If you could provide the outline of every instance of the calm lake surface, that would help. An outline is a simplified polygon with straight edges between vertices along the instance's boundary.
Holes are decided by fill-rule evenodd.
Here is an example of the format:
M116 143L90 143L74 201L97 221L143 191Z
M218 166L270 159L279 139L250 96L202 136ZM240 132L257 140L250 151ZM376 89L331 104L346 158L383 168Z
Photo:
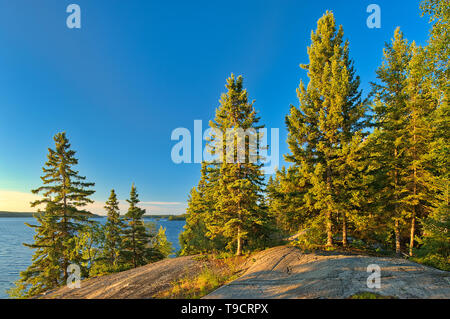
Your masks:
M19 277L19 273L27 268L31 263L31 258L34 250L22 245L22 243L33 243L34 230L24 224L26 222L31 224L35 224L35 219L31 217L20 217L18 218L0 218L0 299L9 298L6 292ZM157 225L157 231L161 225L166 229L166 234L167 238L172 244L177 252L180 248L178 238L179 233L183 230L183 226L185 225L185 221L170 221L163 219L158 220L148 219L144 221L152 221ZM104 223L107 218L96 218L95 220Z

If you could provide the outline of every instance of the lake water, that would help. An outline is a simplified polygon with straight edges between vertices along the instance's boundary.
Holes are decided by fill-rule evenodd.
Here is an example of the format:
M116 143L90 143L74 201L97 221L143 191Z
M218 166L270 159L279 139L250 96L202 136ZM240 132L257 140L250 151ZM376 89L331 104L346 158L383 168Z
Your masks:
M31 258L34 250L22 245L22 243L33 243L34 230L24 224L26 222L31 224L35 224L35 218L22 217L20 218L0 218L0 299L8 298L7 291L19 277L19 273L27 268L31 263ZM166 234L167 238L172 244L176 251L180 249L178 237L183 228L185 221L170 221L163 219L159 220L145 219L145 221L153 221L159 230L160 225L166 228ZM98 218L97 221L104 222L107 218Z

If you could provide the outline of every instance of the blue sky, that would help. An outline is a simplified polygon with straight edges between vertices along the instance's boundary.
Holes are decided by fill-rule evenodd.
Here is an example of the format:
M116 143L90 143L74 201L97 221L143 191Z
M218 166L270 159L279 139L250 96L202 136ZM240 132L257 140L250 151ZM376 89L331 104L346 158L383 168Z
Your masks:
M121 200L127 198L132 181L136 184L142 200L151 213L183 213L189 190L198 182L200 164L173 164L170 155L174 142L169 138L173 129L183 127L193 130L194 119L203 120L204 126L212 118L227 77L232 73L243 75L250 97L255 100L263 122L268 128L280 128L280 157L287 152L284 118L291 104L297 105L296 89L301 78L306 80L306 73L297 66L307 62L306 48L310 43L310 32L327 9L333 11L338 24L342 24L366 95L369 88L369 82L375 80L375 70L380 65L384 43L390 40L396 27L400 26L408 39L424 45L428 34L427 18L420 18L419 1L352 0L342 1L157 1L16 0L12 1L0 0L0 210L23 211L28 202L29 191L40 184L41 168L46 158L47 148L52 146L52 135L65 130L80 160L79 171L96 184L94 199L99 202L96 208L98 212L110 189L115 188ZM71 2L81 6L82 29L68 29L66 25L66 8ZM366 8L371 2L381 6L381 29L368 29Z

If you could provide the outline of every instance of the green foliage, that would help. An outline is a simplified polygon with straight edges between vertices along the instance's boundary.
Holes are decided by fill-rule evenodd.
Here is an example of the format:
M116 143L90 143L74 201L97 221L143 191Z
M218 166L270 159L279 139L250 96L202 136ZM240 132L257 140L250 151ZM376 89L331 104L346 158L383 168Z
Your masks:
M445 0L422 0L421 7L424 15L429 16L431 27L428 44L424 48L408 42L398 27L393 38L384 48L382 65L376 70L377 80L372 86L372 111L367 113L369 102L363 99L359 79L349 54L349 42L344 40L343 27L337 26L333 14L327 11L318 21L308 49L309 63L301 66L307 73L309 84L301 82L297 91L299 107L292 106L286 118L289 152L285 157L291 166L282 168L270 178L265 189L259 148L250 142L259 137L256 130L262 127L258 114L243 85L242 76L228 78L214 120L209 122L212 133L207 144L211 156L217 158L202 163L200 182L190 192L186 216L169 217L170 220L186 218L185 230L180 235L181 255L214 252L217 259L228 258L234 250L237 254L274 245L284 236L300 232L295 244L307 249L323 248L334 249L337 228L341 229L343 246L347 245L347 233L351 233L353 248L373 251L374 243L389 244L399 254L408 237L410 255L417 254L414 260L449 271L450 240L449 225L450 110L449 105L450 3ZM75 263L81 267L82 277L106 274L144 265L170 256L174 251L162 227L156 233L155 224L144 224L145 210L138 207L139 201L136 186L132 186L127 214L121 218L117 197L113 189L106 205L107 221L103 228L89 218L93 215L83 208L91 202L92 185L73 168L79 163L64 132L54 136L55 149L49 149L42 177L43 186L31 191L43 198L32 203L32 207L38 207L35 224L26 224L37 231L33 243L25 245L35 250L31 264L8 293L15 298L28 298L65 284L68 278L67 267ZM232 277L205 269L195 280L187 279L176 284L170 296L200 297ZM350 298L374 298L379 296L362 292ZM244 149L244 159L239 157L239 147ZM218 132L233 134L230 139Z
M301 186L294 190L301 193L297 197L301 202L298 209L309 215L308 219L318 218L326 222L327 246L333 245L333 220L341 214L343 222L344 244L346 243L347 217L353 210L354 203L358 201L357 182L359 178L355 167L358 160L356 151L364 136L363 131L366 125L365 114L366 110L365 101L362 101L359 87L360 79L355 74L353 62L349 57L349 44L343 40L343 26L337 27L332 12L328 12L317 22L317 30L311 34L311 45L308 49L309 64L300 66L308 71L309 83L306 88L302 81L297 91L299 102L299 108L292 106L286 120L290 153L284 157L293 164L293 168L297 170L297 181L293 184ZM356 196L354 201L348 200Z
M122 236L125 226L123 219L120 215L119 204L115 191L111 190L110 196L104 207L107 213L107 220L104 226L99 230L100 238L97 242L97 246L100 251L95 260L89 272L90 276L104 275L110 273L121 271L129 268L129 266L123 264L121 259L123 244Z
M258 124L259 118L253 104L249 102L247 92L243 87L243 78L232 75L227 80L226 87L228 91L222 95L219 106L216 110L215 120L209 123L214 132L208 144L212 155L218 155L218 161L204 162L202 166L202 176L197 188L192 190L189 198L187 222L185 229L180 239L183 254L208 251L235 250L237 255L242 253L244 245L249 249L269 245L271 241L271 219L264 201L263 191L264 181L262 170L262 165L259 160L255 161L249 160L258 153L257 147L251 141L257 138L255 130L263 127ZM238 145L243 145L245 160L238 158ZM223 152L216 149L217 145L222 145ZM239 133L244 131L248 134L241 137ZM223 132L222 136L218 136L217 132ZM227 138L228 133L231 139Z
M102 254L101 247L105 240L105 233L103 230L101 225L97 222L93 223L84 225L77 235L74 239L75 243L75 248L73 251L74 254L79 254L81 273L83 278L86 278L90 276L92 267L97 263Z
M411 255L416 251L422 261L444 268L448 266L448 205L450 120L448 102L449 89L448 26L450 9L448 1L426 0L420 5L432 24L428 45L424 48L408 42L398 27L391 43L386 44L382 64L377 71L377 83L372 83L373 110L371 118L365 115L366 107L358 89L359 82L348 56L348 43L343 41L343 28L336 28L333 15L328 12L318 21L317 30L311 34L312 43L308 50L309 64L301 66L308 70L309 83L307 87L301 83L298 92L300 108L292 107L286 120L290 153L285 158L294 165L283 168L267 184L267 195L270 214L276 219L278 227L289 234L301 231L296 244L305 247L321 247L327 234L326 243L330 246L337 225L343 230L343 244L348 229L354 239L353 247L361 240L364 250L372 250L381 243L388 244L400 254L403 245L407 246ZM373 131L364 130L371 126L375 127ZM415 250L417 243L421 249ZM405 245L407 237L410 244Z
M226 243L223 237L218 235L212 239L207 236L208 229L206 225L208 215L211 215L214 209L214 200L213 193L216 183L216 174L208 166L206 162L202 162L201 177L197 187L192 189L188 201L188 207L186 211L186 224L183 232L179 235L181 247L180 255L188 255L215 251L224 249Z
M377 191L381 194L380 202L380 210L387 214L386 218L390 228L395 231L396 239L396 251L400 254L401 227L406 224L407 210L405 199L406 176L407 172L404 168L408 161L406 150L408 146L407 133L408 110L407 105L408 96L406 91L408 74L407 69L411 59L411 52L410 45L399 28L397 28L392 43L387 45L384 51L384 57L382 65L377 69L377 77L380 82L379 84L372 84L375 96L374 107L377 123L377 128L375 132L376 139L372 139L376 144L376 160L380 169L378 173L380 177Z
M164 258L166 258L173 254L174 250L174 249L171 243L167 240L166 233L166 229L161 226L160 227L158 233L157 233L155 238L155 242L153 246L162 256Z
M436 210L425 219L422 221L423 229L423 238L418 240L422 245L420 249L417 252L417 261L443 270L450 271L450 213L449 215L450 208L448 204L444 204Z
M351 299L396 299L396 297L390 296L386 296L375 293L369 292L362 292L353 295L348 298Z
M215 166L214 168L219 177L213 191L215 201L212 213L207 216L206 223L208 231L207 235L212 238L222 236L227 242L227 249L236 249L236 254L241 255L245 240L250 246L252 241L258 240L251 235L263 233L257 231L266 227L267 219L267 211L263 204L264 199L262 194L264 177L261 169L263 165L259 162L253 162L249 159L258 152L255 145L249 142L254 138L256 140L256 130L264 126L258 124L260 119L252 103L248 102L248 93L243 87L243 80L242 75L236 78L232 75L227 80L226 87L228 91L222 95L219 107L216 111L216 118L209 123L212 128L226 133L233 132L233 138L230 142L227 136L222 137L224 148L220 164ZM238 145L242 143L245 147L245 160L241 161L238 157ZM250 136L239 137L240 130L246 130ZM228 151L231 145L231 152Z
M203 297L228 282L238 278L231 269L227 269L224 271L219 271L211 269L206 266L204 266L200 274L192 278L184 278L176 282L174 282L172 288L167 291L156 296L158 298L181 299L198 299Z
M305 198L308 188L310 188L310 184L303 176L296 167L289 167L287 170L284 166L276 172L275 179L270 175L266 190L268 199L269 213L275 219L277 227L283 232L285 236L296 233L299 229L300 225L304 225L308 219L314 216L315 211L312 209L307 209Z
M95 184L86 182L84 177L79 175L73 167L79 163L75 156L75 151L71 150L70 145L65 133L59 133L54 136L55 149L48 148L47 162L43 168L42 186L32 191L35 195L41 193L42 198L32 203L32 207L44 206L44 210L39 210L35 216L37 223L29 226L35 229L34 243L24 245L35 250L32 260L32 264L25 271L21 272L21 277L16 284L16 288L11 291L13 297L31 297L66 283L68 276L67 267L72 263L85 267L89 253L80 242L91 242L85 232L86 226L92 224L89 218L90 214L82 208L93 201L88 197L95 192L88 189Z
M326 245L327 239L325 225L324 221L324 216L318 216L318 218L310 219L304 224L304 229L300 231L298 237L293 244L303 249L308 249L306 250L314 249L318 249L323 247Z
M432 25L426 49L427 57L427 65L431 67L433 77L439 97L443 100L445 93L448 99L448 93L450 72L449 68L450 64L449 58L450 54L450 5L449 1L443 0L423 0L420 6L422 10L422 15L427 15L429 18L429 23Z
M118 264L122 246L122 239L121 234L123 230L124 226L123 220L120 215L119 206L119 202L116 195L114 190L111 191L110 197L106 203L105 208L107 212L107 222L105 223L104 230L105 235L104 250L103 252L104 256L108 258L108 261L111 267L117 267Z
M144 223L143 218L145 211L136 205L140 202L138 196L136 188L133 183L130 194L130 199L127 200L130 206L125 216L126 226L123 231L122 240L121 263L128 264L134 268L145 265L147 263L161 259L161 254L152 246L152 242L155 235L148 231Z

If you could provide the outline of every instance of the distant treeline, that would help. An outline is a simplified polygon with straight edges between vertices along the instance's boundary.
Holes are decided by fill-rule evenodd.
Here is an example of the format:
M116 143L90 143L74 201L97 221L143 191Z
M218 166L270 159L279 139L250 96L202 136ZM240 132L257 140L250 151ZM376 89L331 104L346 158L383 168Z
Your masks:
M160 219L168 219L169 221L182 220L186 220L186 214L176 215L166 214L168 215L144 215L143 218Z
M142 218L147 219L155 219L157 220L162 219L166 219L170 221L181 220L186 220L186 215L184 214L178 215L166 214L162 214L160 215L143 215ZM95 215L94 218L103 218L108 216L99 215Z
M34 212L14 212L0 211L0 218L4 218L9 217L7 218L16 217L34 217L34 215L38 213ZM102 217L91 213L86 214L92 217Z
M160 215L144 215L143 218L156 219L168 219L169 221L182 220L186 220L186 215L184 214L177 215L167 214L164 214ZM14 212L0 211L0 218L5 217L34 217L35 212ZM107 217L90 213L90 217L96 218Z
M29 212L14 212L0 211L0 218L5 217L33 217L33 214L35 213Z

